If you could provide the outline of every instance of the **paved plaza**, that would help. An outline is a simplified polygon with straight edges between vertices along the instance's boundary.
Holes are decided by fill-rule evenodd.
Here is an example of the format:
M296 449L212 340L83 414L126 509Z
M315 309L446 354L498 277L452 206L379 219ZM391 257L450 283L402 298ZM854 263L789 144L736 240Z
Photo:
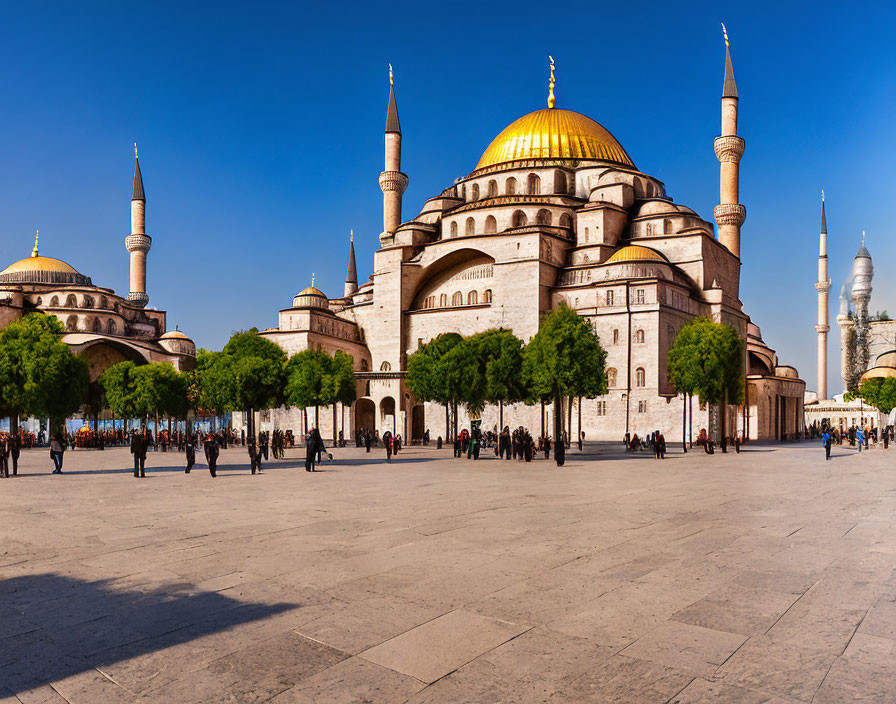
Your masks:
M819 445L806 443L782 447L754 446L739 455L672 454L665 462L591 447L585 460L573 452L568 464L451 460L450 451L410 448L389 466L380 452L345 449L317 475L302 470L298 448L257 477L249 475L244 449L225 450L216 480L200 465L184 476L180 454L151 454L146 480L128 474L128 450L68 451L63 476L52 476L46 450L24 452L19 477L0 482L0 702L31 704L299 702L389 704L580 702L779 704L802 702L893 702L896 696L896 451L856 454L840 448L827 464Z

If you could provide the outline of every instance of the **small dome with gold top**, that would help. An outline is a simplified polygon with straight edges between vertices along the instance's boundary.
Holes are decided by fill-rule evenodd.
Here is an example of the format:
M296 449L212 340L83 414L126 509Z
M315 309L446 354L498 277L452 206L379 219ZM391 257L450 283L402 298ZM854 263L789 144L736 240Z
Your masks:
M636 261L646 261L669 262L664 256L655 250L639 245L629 245L621 248L612 254L605 263L616 263Z
M294 298L292 304L293 308L307 307L322 308L329 308L328 297L321 291L314 286L314 274L312 274L312 284L299 292Z
M32 283L92 285L90 278L82 275L69 264L61 260L39 255L38 246L39 231L35 237L35 243L31 256L13 263L0 272L0 283Z

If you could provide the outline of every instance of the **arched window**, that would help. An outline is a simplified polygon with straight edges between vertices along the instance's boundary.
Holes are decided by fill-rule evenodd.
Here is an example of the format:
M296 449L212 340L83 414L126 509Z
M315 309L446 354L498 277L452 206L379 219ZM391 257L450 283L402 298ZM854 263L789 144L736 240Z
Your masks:
M496 180L489 180L487 188L487 193L489 198L497 197L498 193L498 186Z
M560 215L559 222L559 226L567 229L572 229L572 220L569 214L564 213Z
M541 184L540 177L536 174L530 174L528 177L528 193L531 195L537 195L541 193Z
M463 296L461 292L455 292L452 297L452 306L459 306L463 305Z
M567 190L567 181L566 176L563 172L555 172L554 185L554 193L559 194L565 194Z
M478 200L480 195L480 191L479 186L478 184L473 184L472 187L472 200Z
M92 331L95 333L102 333L102 328L100 320L98 318L94 318L92 324Z
M527 218L526 214L522 211L514 211L512 218L512 223L513 227L525 227L527 224Z
M516 194L517 188L517 180L513 177L511 177L506 180L505 185L505 195L512 195Z
M424 308L428 309L435 307L435 296L427 296L424 301Z
M483 293L483 303L491 303L492 301L492 293L491 289L486 289Z
M636 386L639 387L646 387L646 374L644 368L639 367L636 370L635 376Z
M65 307L72 308L77 307L77 302L76 298L74 294L69 294L66 299Z
M672 221L667 219L663 221L663 233L667 235L672 234Z
M83 303L82 308L93 308L94 306L94 300L93 298L89 296L85 296L83 300Z
M460 190L460 197L462 200L466 200L466 184L462 184Z
M77 323L78 321L77 316L72 315L67 318L66 322L66 326L65 328L67 332L73 332L77 330Z
M642 328L636 331L635 338L636 343L643 344L645 341L645 332Z
M362 359L360 363L360 367L361 371L368 371L369 369L369 364L368 360L364 359Z
M100 300L100 306L103 310L107 308L107 300L105 296L102 296Z
M646 223L646 235L649 236L653 236L655 233L655 225L656 224L650 222Z
M456 221L452 221L450 225L450 237L457 237L458 233L458 225Z
M51 298L50 302L50 306L53 307L58 307L59 305L59 300L58 296L55 295Z
M538 225L551 225L552 221L552 216L551 212L545 209L540 209L536 215L536 221Z
M467 305L478 305L478 294L476 290L468 292Z
M107 333L110 335L117 335L117 328L114 320L109 319L107 323Z
M612 388L616 387L617 381L617 370L614 368L608 368L606 372L607 376L608 386Z
M465 235L473 235L475 232L475 223L474 218L470 217L466 219L465 226Z
M391 371L391 364L387 361L383 361L380 367L380 371L386 372Z
M497 225L495 216L490 215L486 218L485 225L485 233L490 234L496 233L497 229Z
M440 295L439 302L439 306L442 307L447 307L448 305L448 298L447 294L444 293Z
M613 333L613 344L615 345L619 344L619 330L614 328Z

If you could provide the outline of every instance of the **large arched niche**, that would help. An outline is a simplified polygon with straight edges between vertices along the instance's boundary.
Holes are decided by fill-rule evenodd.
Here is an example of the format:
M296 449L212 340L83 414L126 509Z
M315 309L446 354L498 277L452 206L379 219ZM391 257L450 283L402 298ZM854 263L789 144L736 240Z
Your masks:
M450 253L432 263L425 271L414 297L413 309L421 309L434 306L426 306L427 299L438 302L442 293L446 294L449 301L456 292L461 292L464 300L467 300L468 291L492 289L494 258L478 250L466 248Z
M127 345L113 341L104 340L87 345L80 353L88 362L91 381L95 380L107 369L113 365L123 361L132 361L138 364L143 364L149 361L141 352Z

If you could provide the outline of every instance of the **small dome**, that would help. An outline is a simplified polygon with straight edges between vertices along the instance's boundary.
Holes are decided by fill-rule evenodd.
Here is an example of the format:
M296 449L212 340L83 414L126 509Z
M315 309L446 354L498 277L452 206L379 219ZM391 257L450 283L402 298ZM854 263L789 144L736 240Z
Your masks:
M865 372L861 377L861 381L876 378L896 378L896 368L888 366L875 366Z
M321 291L312 285L307 287L301 291L293 298L292 308L328 308L329 302L327 296Z
M667 262L666 258L662 255L654 250L640 245L631 245L623 247L615 252L611 256L605 263L617 263L635 261L648 261Z
M170 331L165 333L159 338L160 340L169 339L173 339L190 340L190 338L183 333L178 330Z
M640 217L671 214L678 214L679 210L674 204L668 201L660 199L646 201L637 210L635 217Z
M610 161L634 167L632 160L611 133L595 121L577 112L553 108L547 108L530 113L514 121L496 137L482 155L476 169L516 160L541 158L550 159L591 160Z
M313 295L322 297L326 298L324 293L318 289L312 286L308 286L296 295L301 296Z

